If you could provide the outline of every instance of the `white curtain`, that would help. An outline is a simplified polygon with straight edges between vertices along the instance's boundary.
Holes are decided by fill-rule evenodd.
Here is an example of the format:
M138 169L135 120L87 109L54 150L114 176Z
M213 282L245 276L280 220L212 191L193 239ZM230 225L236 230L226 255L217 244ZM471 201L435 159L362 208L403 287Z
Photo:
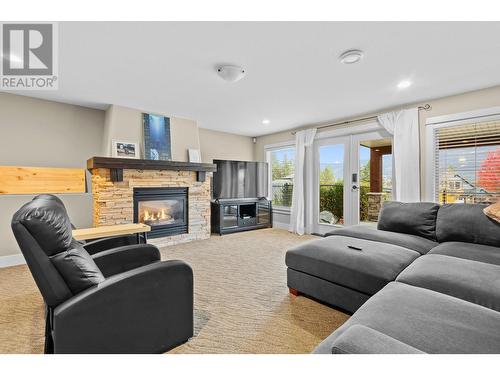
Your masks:
M394 179L392 183L393 186L392 199L407 202L416 202L420 201L420 138L418 115L418 108L413 108L405 110L386 113L378 116L378 121L393 137L393 173Z
M306 147L310 147L313 143L316 132L316 128L299 131L296 133L295 150L295 161L293 187L292 201L290 223L290 231L302 235L304 234L305 224L305 192L304 188L305 184L304 177L304 171Z

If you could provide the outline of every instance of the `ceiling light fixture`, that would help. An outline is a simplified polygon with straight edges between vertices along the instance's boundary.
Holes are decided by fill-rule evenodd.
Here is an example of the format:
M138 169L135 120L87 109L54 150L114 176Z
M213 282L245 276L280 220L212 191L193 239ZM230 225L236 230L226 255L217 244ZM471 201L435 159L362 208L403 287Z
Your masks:
M348 50L343 53L339 56L339 60L344 64L351 64L359 62L362 59L364 55L363 51L359 50Z
M399 90L400 89L404 89L407 88L412 85L412 82L408 80L402 80L404 81L400 81L397 86Z
M244 77L246 73L245 69L239 66L231 65L223 65L217 67L217 73L220 77L226 81L231 82L236 82L240 80Z
M269 119L263 119L262 122L262 124L267 125L271 122L270 121Z

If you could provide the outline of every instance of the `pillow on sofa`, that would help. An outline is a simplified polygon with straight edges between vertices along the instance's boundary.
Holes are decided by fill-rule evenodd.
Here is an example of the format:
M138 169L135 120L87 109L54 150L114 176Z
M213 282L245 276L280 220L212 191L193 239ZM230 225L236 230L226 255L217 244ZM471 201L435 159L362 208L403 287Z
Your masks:
M434 203L427 202L407 203L392 201L388 201L383 204L382 209L380 213L377 228L380 230L396 232L410 234L419 236L436 241L436 223L437 213L439 209L439 205Z
M500 223L500 201L487 207L483 209L484 214L488 216L490 218Z
M500 223L490 218L484 214L483 210L486 206L479 204L467 204L460 203L456 204L446 204L440 207L437 217L436 232L438 242L444 242L449 241L474 243L492 246L500 247Z

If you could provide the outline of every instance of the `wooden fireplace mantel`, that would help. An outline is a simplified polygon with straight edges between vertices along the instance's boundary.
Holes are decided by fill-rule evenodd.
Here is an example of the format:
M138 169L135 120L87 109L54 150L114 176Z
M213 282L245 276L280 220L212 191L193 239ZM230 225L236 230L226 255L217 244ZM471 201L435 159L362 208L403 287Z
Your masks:
M110 169L110 176L112 181L115 182L123 181L123 169L154 170L193 171L197 173L197 181L205 182L206 172L216 172L216 165L208 163L197 163L173 161L152 160L140 159L105 157L93 157L87 160L87 169L91 171L98 168Z

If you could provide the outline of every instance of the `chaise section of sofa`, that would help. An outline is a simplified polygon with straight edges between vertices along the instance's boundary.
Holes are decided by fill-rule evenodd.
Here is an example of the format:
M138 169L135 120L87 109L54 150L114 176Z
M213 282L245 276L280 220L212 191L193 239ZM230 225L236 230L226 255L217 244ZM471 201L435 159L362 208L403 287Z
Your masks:
M500 353L500 313L482 306L434 291L397 282L391 282L378 293L372 297L343 325L328 337L315 349L314 353L323 354L340 353L339 347L350 348L350 352L362 354L384 352L389 344L391 353L408 353L408 349L428 353ZM361 325L381 334L370 334L369 344L362 342L367 338L361 334L342 336L355 325Z

